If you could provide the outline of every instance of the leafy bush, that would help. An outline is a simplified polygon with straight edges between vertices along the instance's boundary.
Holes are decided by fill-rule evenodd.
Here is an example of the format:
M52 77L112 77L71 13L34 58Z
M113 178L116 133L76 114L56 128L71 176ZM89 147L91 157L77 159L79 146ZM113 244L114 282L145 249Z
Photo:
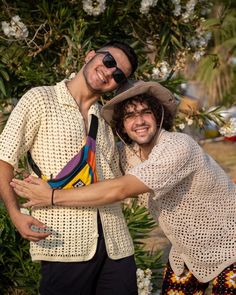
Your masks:
M39 279L39 263L32 263L29 253L29 242L21 237L19 233L17 232L8 215L1 201L0 202L0 274L0 286L1 294L15 294L16 290L22 291L22 294L37 294L37 290Z
M145 239L149 237L150 232L156 227L157 227L157 223L155 221L151 216L146 208L138 205L137 199L135 199L128 205L124 205L124 210L123 208L124 215L126 219L128 227L134 243L135 253L135 259L137 267L143 270L148 269L152 270L152 281L154 289L156 288L157 278L160 277L160 272L158 270L162 269L163 265L161 261L162 251L157 251L153 252L151 251L147 251L145 247Z

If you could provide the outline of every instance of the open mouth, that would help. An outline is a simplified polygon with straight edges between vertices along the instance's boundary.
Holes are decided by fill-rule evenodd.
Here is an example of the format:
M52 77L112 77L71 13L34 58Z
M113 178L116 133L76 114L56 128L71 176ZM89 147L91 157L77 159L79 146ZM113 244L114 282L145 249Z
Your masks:
M146 134L148 130L148 128L146 125L145 127L139 128L134 129L135 133L140 134Z
M102 72L97 70L96 72L98 77L101 81L101 82L105 84L106 82L107 84L107 80Z

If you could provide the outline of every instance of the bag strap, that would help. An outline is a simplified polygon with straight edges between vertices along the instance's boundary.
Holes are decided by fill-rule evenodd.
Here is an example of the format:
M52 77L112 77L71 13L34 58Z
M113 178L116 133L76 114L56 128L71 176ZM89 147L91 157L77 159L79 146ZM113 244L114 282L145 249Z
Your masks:
M98 128L98 117L93 114L92 113L92 117L89 131L88 136L94 139L95 141L96 139Z
M28 162L32 169L39 178L42 178L42 173L40 169L33 159L31 154L30 151L27 151L27 158Z
M92 117L89 132L87 138L90 137L96 140L97 133L98 129L98 117L93 114L92 113ZM42 178L42 173L40 169L33 159L31 154L29 150L27 153L27 156L28 162L35 174L40 178Z

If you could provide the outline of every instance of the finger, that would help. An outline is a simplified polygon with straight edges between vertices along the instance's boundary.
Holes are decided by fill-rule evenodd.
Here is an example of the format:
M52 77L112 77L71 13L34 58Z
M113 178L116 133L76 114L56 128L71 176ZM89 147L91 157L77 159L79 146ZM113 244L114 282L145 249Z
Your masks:
M44 224L38 220L34 218L33 217L32 224L32 225L36 226L36 227L44 229L45 227L46 229L46 225Z
M25 237L27 239L34 242L37 242L48 237L50 234L51 233L42 233L35 235L36 234L29 235Z
M26 239L32 242L37 242L41 240L42 239L31 237L32 236L28 237L25 237Z
M29 182L33 184L40 184L46 182L40 178L35 177L31 175L27 178L28 182Z
M17 184L25 185L23 184L25 183L24 180L16 179L18 178L13 178L12 181L13 182Z
M27 182L31 183L31 181L28 175L25 179L24 177L24 181Z
M50 235L52 234L50 233L46 233L36 232L32 231L32 234L28 236L36 239L43 239L49 236Z
M17 188L19 190L24 189L22 188L27 188L29 184L21 180L17 179L14 178L10 183L11 186Z
M35 206L35 203L34 205L32 201L28 201L28 202L21 204L21 207L26 208L30 208L34 206Z
M14 187L13 188L14 190L18 196L28 199L28 196L26 192L23 191L25 190L20 189L20 190Z
M13 188L18 190L19 191L24 191L25 189L23 186L19 185L14 182L10 182L11 187L13 187Z
M27 181L14 178L13 178L11 182L10 183L12 186L17 188L18 189L25 188L30 190L36 183L32 183L31 180ZM28 178L29 180L29 177Z
M16 189L18 188L13 187L14 190L16 194L20 197L28 199L28 198L25 193L21 190Z
M40 231L40 228L38 226L39 230L39 232L36 228L36 230L33 230L31 229L28 235L28 237L34 238L37 239L43 239L49 236L50 235L52 234L50 232Z
M34 177L30 175L28 175L28 177L24 179L25 182L33 184L38 184L37 181L38 178Z

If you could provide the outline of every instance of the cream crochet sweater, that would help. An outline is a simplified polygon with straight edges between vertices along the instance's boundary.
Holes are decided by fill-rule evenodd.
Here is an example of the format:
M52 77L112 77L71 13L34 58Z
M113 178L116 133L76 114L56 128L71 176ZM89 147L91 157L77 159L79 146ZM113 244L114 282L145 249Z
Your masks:
M172 244L172 248L169 257L172 268L178 276L183 272L184 262L197 279L202 282L207 282L214 278L225 268L236 261L236 186L229 178L216 162L208 155L204 153L200 146L188 135L179 133L163 131L158 142L149 156L148 160L136 166L137 157L126 147L121 154L123 161L128 161L129 165L125 164L126 171L133 166L127 173L134 175L153 190L152 200L143 197L142 202L146 202L146 206L150 206L152 212L157 218L159 224Z
M83 118L75 101L66 88L65 80L54 86L38 87L30 90L22 97L12 113L5 128L0 137L0 159L5 161L16 167L20 157L29 149L33 157L44 175L49 178L51 174L56 175L61 169L81 148L85 142L85 134ZM96 250L98 236L97 227L97 210L99 210L103 227L106 246L109 257L113 259L119 259L133 254L133 244L119 203L96 208L92 207L77 208L59 207L45 207L33 211L32 215L46 225L52 234L46 239L36 243L31 243L32 260L60 261L64 262L71 261L85 261L92 258ZM100 115L100 106L96 104L89 109L89 116L94 113L99 119L99 124L96 145L96 159L98 176L100 180L114 177L120 175L118 155L111 130Z

